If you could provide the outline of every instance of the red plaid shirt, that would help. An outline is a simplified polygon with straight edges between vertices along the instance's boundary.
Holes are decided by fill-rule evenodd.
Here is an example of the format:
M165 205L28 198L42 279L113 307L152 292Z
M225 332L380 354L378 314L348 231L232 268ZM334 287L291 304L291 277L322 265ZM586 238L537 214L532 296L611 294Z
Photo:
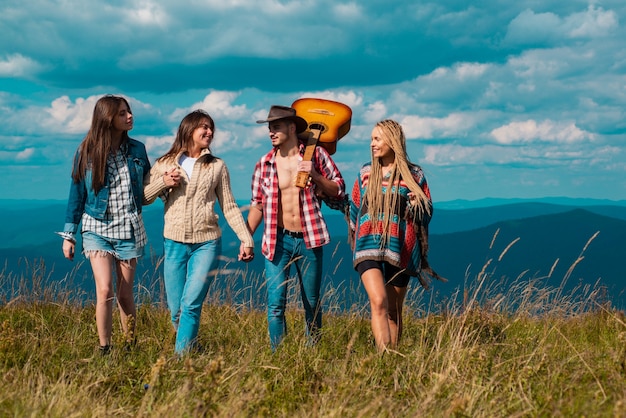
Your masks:
M257 162L252 179L252 193L251 206L257 206L263 213L263 219L264 227L262 243L262 254L271 261L274 256L276 245L278 225L279 190L275 156L277 151L275 147ZM300 190L300 216L302 229L304 236L304 241L307 248L315 248L330 243L330 237L325 220L322 215L321 208L322 200L315 195L316 186L312 181L310 186ZM315 150L312 160L314 168L326 178L334 182L340 187L336 199L343 199L345 192L345 183L337 167L326 150L318 145ZM304 143L300 142L299 146L301 157L305 149Z

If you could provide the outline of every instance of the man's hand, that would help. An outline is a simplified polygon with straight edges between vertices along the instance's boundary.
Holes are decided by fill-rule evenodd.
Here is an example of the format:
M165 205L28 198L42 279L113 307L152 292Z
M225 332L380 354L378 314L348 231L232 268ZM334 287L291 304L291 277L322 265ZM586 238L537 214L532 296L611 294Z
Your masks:
M253 260L254 258L254 251L253 247L245 247L243 242L240 246L240 251L238 256L238 260L240 261L249 262Z
M316 182L321 176L315 169L313 164L312 161L300 161L298 164L297 168L298 172L305 172L310 174L312 180Z

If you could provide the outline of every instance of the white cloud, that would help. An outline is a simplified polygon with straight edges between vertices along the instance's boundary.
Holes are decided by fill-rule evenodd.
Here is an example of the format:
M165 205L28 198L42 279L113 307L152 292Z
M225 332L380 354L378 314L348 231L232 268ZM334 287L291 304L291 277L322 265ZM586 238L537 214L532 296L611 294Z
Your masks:
M451 184L463 173L465 184L452 194L516 193L506 183L519 185L517 166L539 185L546 171L560 184L570 183L572 169L585 173L585 184L609 184L598 176L624 178L626 133L626 54L624 50L626 8L617 1L584 3L488 0L472 5L449 2L430 3L358 2L354 0L224 0L180 1L139 0L125 9L93 0L53 2L5 0L0 8L0 38L9 40L0 56L0 78L4 79L0 96L0 148L4 149L3 165L14 164L18 158L40 159L48 152L48 162L69 165L77 144L89 128L94 103L102 93L119 92L131 95L136 118L134 137L145 142L151 159L169 150L178 124L186 113L202 107L216 119L215 152L235 167L249 168L270 147L266 126L253 123L266 117L271 103L287 104L300 97L319 97L347 104L353 109L351 129L333 157L349 179L369 157L369 135L375 122L390 117L403 123L413 158L424 152L435 181L445 179ZM500 187L481 184L482 175L493 169L498 171ZM592 192L615 197L625 194L615 183ZM234 181L234 187L249 187L247 174L243 183Z
M458 78L462 80L473 78L477 78L483 75L492 65L487 64L475 63L471 63L463 62L455 65L454 69Z
M596 38L603 37L608 35L617 28L619 24L617 16L615 12L611 10L606 11L602 8L597 8L593 5L589 5L585 12L576 13L569 16L565 19L564 25L569 36L573 38Z
M340 90L336 91L326 90L325 91L309 92L305 92L299 95L301 99L302 98L317 98L327 100L335 101L346 105L354 109L356 107L360 106L363 102L363 98L362 93L351 90L345 90L347 91Z
M447 166L470 165L482 164L490 160L492 161L497 155L501 155L495 147L469 147L456 144L446 144L444 145L428 145L424 147L424 155L423 160L426 164L434 166Z
M220 91L214 90L204 97L202 101L194 103L190 107L176 109L172 114L170 118L178 121L191 111L198 109L202 109L209 113L218 125L224 122L224 120L235 120L246 117L249 112L246 105L233 105L232 103L239 95L239 93L230 91Z
M17 150L13 149L5 150L0 150L0 162L6 165L11 165L23 163L27 162L35 155L36 149L35 147L28 147L21 149Z
M421 138L430 139L434 137L466 136L468 129L473 125L473 119L468 115L460 113L454 113L442 118L430 117L423 117L411 115L400 118L399 122L402 124L407 138Z
M558 36L558 28L561 23L561 19L555 13L536 13L528 8L522 12L511 21L508 27L505 39L505 43L520 44L526 44L549 41Z
M618 19L616 13L611 10L606 11L602 8L597 8L593 5L589 5L587 10L562 17L552 12L536 13L532 10L526 9L515 17L509 24L504 43L517 44L526 44L555 42L569 38L583 38L587 39L604 37L608 35L618 27Z
M16 160L21 161L30 159L30 157L32 157L35 152L35 148L28 148L24 150L19 152L15 155Z
M514 75L521 78L534 79L548 79L553 78L558 74L560 70L572 64L567 60L563 60L564 56L567 56L570 51L561 49L553 49L549 51L540 50L525 52L518 56L510 57L508 63L508 67Z
M161 5L154 1L146 0L138 2L135 8L131 8L127 15L129 16L131 21L130 23L134 25L147 26L166 26L169 22L169 17L168 13Z
M526 120L528 121L513 122L495 129L491 131L491 135L500 144L508 145L538 142L569 143L574 143L589 140L593 140L593 135L580 129L572 122L555 122L551 120L545 120L539 123L534 120Z
M363 120L368 123L373 125L374 124L381 120L386 116L387 112L387 107L383 101L375 101L375 102L368 104L365 111L363 113Z
M497 145L469 146L459 144L425 145L423 161L427 165L444 167L463 166L481 166L524 167L538 169L552 167L567 167L571 168L578 167L584 170L588 170L592 167L598 167L605 171L607 164L622 152L614 147L600 147L596 148L576 147L564 147L560 145L551 144L527 145L515 148ZM621 164L620 168L622 172L625 166Z
M137 139L144 143L147 152L150 159L152 163L158 158L166 153L170 148L174 140L175 136L175 132L172 132L171 135L155 136L139 136L135 139Z
M73 102L69 96L64 95L53 100L50 105L40 109L32 109L26 110L29 114L42 111L49 116L46 118L42 118L38 125L41 129L38 133L79 134L83 135L87 133L90 127L94 108L96 103L103 95L99 94L89 96L85 98L79 97ZM134 113L136 114L138 109L149 112L153 111L151 106L141 101L126 97L129 102Z
M12 54L3 59L0 59L0 77L5 77L9 78L13 77L17 78L28 77L37 73L44 68L36 61L28 57L26 57L21 54Z
M212 151L217 154L224 152L233 151L237 149L241 151L243 148L239 146L238 139L234 132L230 131L221 130L217 130L213 140L211 146Z
M91 96L86 99L81 98L77 98L74 104L68 96L63 96L54 100L49 107L43 110L50 115L50 119L46 120L44 119L42 123L47 129L51 129L55 132L70 133L85 133L89 130L95 104L101 96Z

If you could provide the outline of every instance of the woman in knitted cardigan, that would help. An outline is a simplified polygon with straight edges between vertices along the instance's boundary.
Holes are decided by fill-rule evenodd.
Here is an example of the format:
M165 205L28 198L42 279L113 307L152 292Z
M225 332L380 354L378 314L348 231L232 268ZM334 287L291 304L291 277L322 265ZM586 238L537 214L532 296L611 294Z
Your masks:
M227 221L241 242L239 260L250 261L253 257L253 240L231 191L229 173L223 161L211 154L210 147L215 129L214 121L209 114L201 110L197 110L185 116L181 122L174 142L170 150L156 161L144 190L145 203L150 204L159 196L164 202L164 279L168 305L176 335L175 352L182 355L196 346L200 318L203 303L218 266L218 258L221 253L221 232L214 209L217 199Z
M402 309L410 277L417 276L424 287L428 287L428 279L425 273L443 281L429 266L426 258L428 233L427 228L432 212L432 205L429 189L422 169L409 161L406 152L406 139L400 124L392 120L382 120L373 128L371 136L372 161L364 164L354 185L350 201L349 217L354 268L358 271L370 301L372 331L378 351L396 347L402 333Z

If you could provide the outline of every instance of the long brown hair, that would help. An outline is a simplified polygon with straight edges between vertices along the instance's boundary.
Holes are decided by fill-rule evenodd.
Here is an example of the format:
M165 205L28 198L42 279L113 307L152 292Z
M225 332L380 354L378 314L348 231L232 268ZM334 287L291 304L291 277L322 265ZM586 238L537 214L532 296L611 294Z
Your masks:
M211 116L205 110L198 109L186 115L181 121L174 141L169 151L157 160L160 161L175 158L179 153L190 150L193 144L193 131L201 125L203 121L208 120L212 132L215 133L215 123Z
M363 198L367 203L367 209L371 222L375 224L379 220L381 215L383 224L381 239L381 248L387 244L390 234L390 221L399 202L399 188L392 185L398 185L401 179L405 182L410 191L417 197L417 209L414 213L416 223L420 223L424 213L430 214L432 209L431 203L429 198L415 180L408 166L414 165L409 161L406 150L406 139L401 125L396 121L388 119L380 121L376 125L380 130L384 141L394 153L394 166L390 173L389 181L386 193L382 193L383 174L380 159L372 157L372 162L368 185Z
M90 169L92 173L92 188L97 194L105 183L107 164L107 159L112 149L112 145L113 141L111 133L114 118L117 114L122 103L127 105L129 113L133 114L127 100L121 96L107 95L102 97L96 102L93 113L90 129L79 146L78 157L74 165L72 172L72 177L75 182L78 182L85 178L86 170ZM122 135L122 143L128 140L128 134L125 130Z

